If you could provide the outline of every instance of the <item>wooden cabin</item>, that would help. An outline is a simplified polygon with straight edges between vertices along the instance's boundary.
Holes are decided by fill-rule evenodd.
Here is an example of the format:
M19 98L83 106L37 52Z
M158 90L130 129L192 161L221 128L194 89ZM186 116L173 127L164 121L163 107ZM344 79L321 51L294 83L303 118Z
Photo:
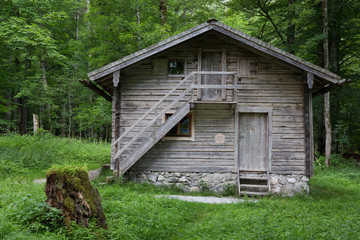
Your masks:
M337 75L230 27L213 19L207 22L165 40L107 65L88 74L89 79L82 83L112 102L112 147L111 168L117 176L122 174L136 181L149 181L159 185L175 184L189 191L199 191L203 186L215 191L222 191L229 187L236 185L241 193L263 195L270 193L292 195L296 192L308 191L308 181L313 172L313 139L312 98L346 82Z

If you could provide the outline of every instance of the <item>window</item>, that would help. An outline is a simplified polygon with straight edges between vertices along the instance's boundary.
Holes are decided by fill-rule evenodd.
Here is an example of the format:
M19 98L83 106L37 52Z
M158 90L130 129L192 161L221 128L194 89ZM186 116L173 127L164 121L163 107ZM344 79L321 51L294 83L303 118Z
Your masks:
M167 140L193 140L194 126L194 122L193 113L190 113L187 115L178 123L168 132L164 139ZM170 118L174 114L172 113L166 113L165 116L165 121Z
M258 73L258 62L257 58L239 58L238 61L238 71L239 77L257 77Z
M171 75L185 75L185 60L183 59L169 59L168 64L168 74Z

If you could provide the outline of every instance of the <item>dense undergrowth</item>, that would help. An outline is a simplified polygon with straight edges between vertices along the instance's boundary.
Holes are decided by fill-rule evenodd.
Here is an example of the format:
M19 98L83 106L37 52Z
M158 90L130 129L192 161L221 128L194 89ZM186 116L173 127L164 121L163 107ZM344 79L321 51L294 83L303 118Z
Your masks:
M105 171L101 177L92 182L98 190L103 200L102 204L106 215L109 228L106 232L95 228L85 229L74 225L70 232L62 226L61 217L56 210L49 208L45 205L44 184L33 184L34 176L47 169L52 163L61 164L61 156L66 157L64 164L78 164L83 165L89 153L81 153L85 150L93 153L98 159L91 158L98 164L108 159L108 145L83 142L79 140L71 142L75 146L68 146L68 139L53 138L36 140L33 136L9 136L0 138L0 160L2 165L12 161L18 166L25 162L2 155L16 152L9 146L20 146L25 149L29 146L34 146L41 150L47 148L39 145L40 142L49 144L48 148L66 153L52 153L58 161L47 163L42 162L46 157L39 152L27 153L33 157L40 156L42 160L33 159L40 164L29 167L21 165L26 171L26 175L13 169L0 178L0 239L360 239L360 168L343 160L336 160L342 163L329 168L316 167L315 175L310 182L310 195L299 195L292 198L270 197L260 199L256 202L248 201L236 204L211 204L183 202L178 200L155 197L160 194L178 194L179 190L175 188L162 188L146 184L135 184L130 182L116 181L111 184L104 184L106 175L111 175L111 171ZM18 143L23 138L24 143ZM33 158L28 157L27 162ZM63 149L67 148L68 152Z

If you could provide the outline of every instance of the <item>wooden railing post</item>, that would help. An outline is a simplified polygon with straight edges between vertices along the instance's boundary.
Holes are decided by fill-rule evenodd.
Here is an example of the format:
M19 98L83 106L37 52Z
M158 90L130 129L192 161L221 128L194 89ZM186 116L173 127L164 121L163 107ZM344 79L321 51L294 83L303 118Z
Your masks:
M153 136L154 140L156 137L157 126L158 114L158 107L156 107L154 113L156 117L154 118L156 119L154 123L154 127Z
M233 76L233 86L235 87L233 91L233 100L236 104L237 102L237 87L236 89L237 83L237 74L236 72Z

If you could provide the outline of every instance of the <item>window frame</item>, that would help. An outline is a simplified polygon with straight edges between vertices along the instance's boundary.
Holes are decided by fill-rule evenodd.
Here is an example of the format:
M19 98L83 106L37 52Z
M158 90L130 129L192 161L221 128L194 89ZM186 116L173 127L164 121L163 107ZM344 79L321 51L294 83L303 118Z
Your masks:
M179 58L176 57L172 58L168 58L167 65L168 76L181 77L187 76L186 75L186 59L184 58L179 57L181 58ZM170 71L170 62L172 61L182 61L184 65L183 70L183 74L171 74Z
M238 77L243 78L257 78L259 74L259 62L257 57L239 57L237 61L237 65ZM246 63L248 66L248 70L246 74L240 74L242 73L241 66L241 61L246 61ZM250 75L251 71L250 64L252 63L256 63L256 74L254 75Z
M194 141L194 135L195 137L194 130L195 122L194 118L194 114L195 113L191 112L186 115L186 116L190 117L189 122L189 130L190 134L185 136L183 135L167 135L167 134L161 139L164 140L183 140ZM167 120L169 115L172 115L176 112L174 111L169 111L163 115L162 120L163 123ZM180 125L181 119L176 125L178 128L179 129L180 129Z

